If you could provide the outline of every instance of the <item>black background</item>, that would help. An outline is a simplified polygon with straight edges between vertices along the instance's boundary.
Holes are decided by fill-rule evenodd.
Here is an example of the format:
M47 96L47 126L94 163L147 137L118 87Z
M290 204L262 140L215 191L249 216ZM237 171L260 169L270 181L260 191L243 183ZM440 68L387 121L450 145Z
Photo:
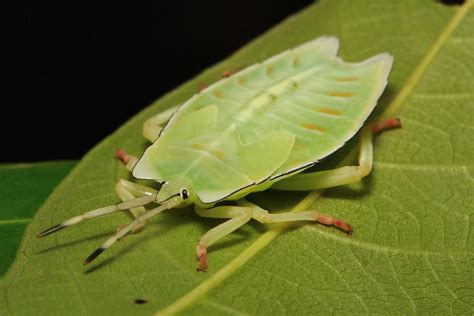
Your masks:
M1 32L3 91L0 96L2 112L2 149L1 162L16 162L67 159L78 159L95 144L152 101L209 66L221 60L246 43L290 15L309 5L312 1L259 1L158 1L152 6L137 7L123 4L85 6L77 7L68 2L62 5L43 5L4 8L0 14Z

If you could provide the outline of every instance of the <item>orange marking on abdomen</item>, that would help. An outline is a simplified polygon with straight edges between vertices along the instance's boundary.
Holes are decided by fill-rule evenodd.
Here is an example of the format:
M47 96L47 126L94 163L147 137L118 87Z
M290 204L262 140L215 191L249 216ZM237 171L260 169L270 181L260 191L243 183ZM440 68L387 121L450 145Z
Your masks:
M267 75L271 75L273 71L273 67L271 66L270 66L266 68L266 73Z
M296 66L300 65L300 61L298 57L294 57L292 61L292 65L295 66Z
M340 116L341 114L342 113L338 110L333 109L329 108L316 108L315 111L325 114L335 116Z
M220 159L223 159L225 157L225 153L222 151L218 150L214 150L213 153L214 155Z
M224 71L222 74L222 78L227 78L231 76L232 76L233 72L234 71L226 70L228 71Z
M205 148L205 146L201 144L197 143L192 143L191 146L192 148L201 150Z
M345 82L357 81L361 79L357 77L340 77L335 79L336 81Z
M303 127L306 129L314 130L315 131L323 132L326 130L322 127L320 127L313 124L303 124Z
M305 145L300 143L295 142L294 145L294 147L301 148L305 147Z
M222 98L222 93L218 90L216 90L211 93L217 98Z
M344 92L332 91L334 92L329 92L328 95L338 97L349 97L353 96L353 93L349 92Z
M199 86L199 92L200 92L206 89L207 88L207 84L203 83L200 83Z
M238 81L238 83L242 85L246 83L246 79L242 77L242 79L241 77Z

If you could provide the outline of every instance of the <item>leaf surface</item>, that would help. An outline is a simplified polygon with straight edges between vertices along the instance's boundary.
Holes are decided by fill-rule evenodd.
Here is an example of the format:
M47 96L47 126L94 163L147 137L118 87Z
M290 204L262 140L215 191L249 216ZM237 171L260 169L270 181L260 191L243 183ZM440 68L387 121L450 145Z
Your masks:
M410 1L328 0L320 1L282 23L219 64L154 103L93 149L50 197L28 228L15 263L1 284L0 314L149 314L159 310L164 313L185 311L190 314L284 314L326 312L365 313L474 313L474 242L472 213L474 202L474 135L473 131L474 109L474 11L470 0L460 7L450 7L428 0ZM357 61L387 50L396 57L387 91L379 102L377 115L395 115L403 120L403 128L380 135L376 142L374 172L361 183L304 195L266 192L252 196L252 200L271 210L290 209L300 201L299 209L314 208L348 220L356 229L351 239L333 229L316 225L282 225L270 229L257 223L249 224L210 249L210 269L208 273L196 273L195 246L200 236L221 221L200 219L188 209L173 210L150 222L143 232L126 238L108 251L90 267L82 268L81 261L120 225L131 220L125 213L91 221L39 241L34 237L38 231L84 211L119 201L114 193L115 181L128 176L123 167L111 157L118 146L139 155L147 145L141 137L141 125L145 119L158 111L182 102L194 94L201 83L216 81L224 70L237 69L262 60L283 50L325 34L338 36L341 43L340 55L346 60ZM324 167L340 163L353 147L352 142ZM147 300L147 304L135 305L135 299Z
M68 161L53 162L28 164L16 164L0 165L0 179L2 179L0 186L0 249L2 249L2 254L0 257L0 278L4 275L14 258L20 242L23 232L37 210L56 186L67 174L76 162Z

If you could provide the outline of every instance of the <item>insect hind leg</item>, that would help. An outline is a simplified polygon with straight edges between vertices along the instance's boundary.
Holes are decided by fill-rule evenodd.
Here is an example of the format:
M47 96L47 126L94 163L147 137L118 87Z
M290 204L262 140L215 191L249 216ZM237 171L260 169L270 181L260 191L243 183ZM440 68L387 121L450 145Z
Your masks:
M288 212L272 214L258 206L244 199L241 199L236 202L241 206L247 207L252 210L252 218L262 223L269 224L274 223L302 221L308 221L317 222L321 224L329 226L333 226L351 235L352 230L352 226L343 220L339 219L327 214L320 213L316 211Z
M374 134L381 132L385 130L394 128L401 127L400 121L397 119L390 118L384 121L377 121L363 128L360 135L359 166L346 166L330 170L308 173L303 173L290 177L284 179L276 183L271 187L272 189L296 191L324 189L347 184L355 183L360 181L371 172L373 161L373 138Z
M236 201L239 206L223 206L207 209L200 209L196 208L195 211L200 217L215 218L226 218L228 220L213 228L206 232L201 238L196 248L196 254L199 261L198 271L204 272L208 269L207 250L210 246L239 228L249 221L252 218L262 223L294 222L295 221L309 221L318 222L322 224L336 227L347 233L351 233L352 229L351 225L342 220L333 217L329 215L320 213L315 211L295 212L291 212L272 214L256 205L243 199Z

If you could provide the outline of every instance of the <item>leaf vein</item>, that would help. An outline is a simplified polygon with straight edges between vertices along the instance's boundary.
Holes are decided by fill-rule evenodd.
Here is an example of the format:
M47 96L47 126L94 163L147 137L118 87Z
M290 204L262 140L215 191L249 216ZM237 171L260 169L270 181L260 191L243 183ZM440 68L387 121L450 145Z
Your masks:
M401 106L414 88L428 67L446 42L448 38L460 23L471 8L474 2L473 0L469 0L460 8L447 25L421 60L418 65L401 90L393 101L380 117L382 119L386 119L392 116L395 111Z

